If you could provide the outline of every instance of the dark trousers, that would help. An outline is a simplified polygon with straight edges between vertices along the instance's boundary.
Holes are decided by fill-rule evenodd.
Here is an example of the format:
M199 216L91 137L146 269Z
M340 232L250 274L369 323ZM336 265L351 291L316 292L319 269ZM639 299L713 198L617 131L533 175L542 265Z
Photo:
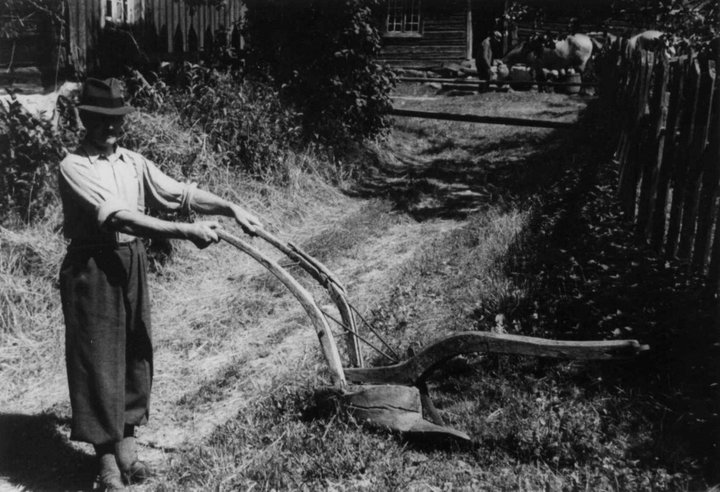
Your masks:
M144 425L148 418L153 369L149 296L147 286L147 260L143 244L139 240L131 243L107 247L71 244L62 266L60 276L60 289L66 328L66 359L72 414L71 439L101 445L122 440L125 425Z

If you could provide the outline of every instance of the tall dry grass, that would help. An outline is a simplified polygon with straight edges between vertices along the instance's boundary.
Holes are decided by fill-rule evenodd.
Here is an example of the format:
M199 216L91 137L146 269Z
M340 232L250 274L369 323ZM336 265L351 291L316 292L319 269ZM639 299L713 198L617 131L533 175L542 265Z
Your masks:
M39 410L49 401L63 400L66 395L64 360L64 327L58 287L58 276L66 245L62 232L62 212L57 195L46 210L43 218L31 224L15 221L11 228L0 228L0 401L7 402L7 409L21 407ZM199 186L239 204L256 214L270 231L291 238L322 204L333 204L342 199L338 188L329 182L340 183L346 179L330 162L327 153L312 147L300 152L289 152L283 166L286 177L282 185L251 179L238 168L221 164L221 160L207 144L204 135L194 129L183 128L179 117L170 111L159 114L138 112L128 117L121 145L141 153L178 180L197 182ZM193 247L178 241L172 241L167 249L173 257L154 262L159 275L153 278L154 288L162 293L161 285L169 279L182 280L196 275L201 266ZM236 263L238 254L226 248L220 248L213 252L217 262ZM223 225L239 235L241 230L224 218ZM322 226L310 220L310 229ZM189 220L166 215L168 220ZM53 387L51 394L47 394L47 387Z
M33 389L43 380L64 369L63 350L64 346L62 316L58 288L58 274L64 251L64 241L57 229L59 221L58 213L53 213L51 218L40 224L13 230L0 227L0 399L6 402Z

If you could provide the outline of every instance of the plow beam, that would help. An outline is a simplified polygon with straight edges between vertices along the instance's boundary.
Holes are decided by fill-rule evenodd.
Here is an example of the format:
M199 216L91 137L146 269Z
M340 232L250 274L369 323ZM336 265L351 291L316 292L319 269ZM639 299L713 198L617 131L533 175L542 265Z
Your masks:
M560 341L524 336L483 332L462 332L447 337L425 348L407 360L391 366L364 368L344 368L345 375L348 380L355 383L392 384L415 386L422 384L437 366L460 354L479 353L490 353L513 354L576 360L604 360L630 358L649 348L645 345L641 345L635 340L601 341Z

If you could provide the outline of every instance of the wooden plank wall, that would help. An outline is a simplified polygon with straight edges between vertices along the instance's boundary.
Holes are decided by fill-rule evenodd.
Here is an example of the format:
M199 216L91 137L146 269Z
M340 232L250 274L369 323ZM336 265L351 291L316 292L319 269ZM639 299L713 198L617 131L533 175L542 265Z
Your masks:
M378 59L382 62L394 67L425 69L441 66L445 62L461 62L468 57L468 15L469 9L467 0L444 0L433 2L429 1L421 2L421 10L422 36L414 38L394 37L383 37L381 50Z
M192 13L183 3L172 0L145 0L144 19L138 19L137 24L131 26L142 49L157 54L199 53L205 51L210 51L219 36L226 36L226 43L233 43L238 49L243 47L237 24L243 15L245 7L242 0L228 0L226 8L199 7ZM93 55L100 31L105 25L101 2L97 0L67 0L68 27L68 60L80 74L86 74L93 62ZM151 31L154 39L149 42Z
M146 0L146 20L151 22L160 37L159 45L165 48L166 53L187 53L211 50L217 36L226 36L226 43L232 42L233 38L239 43L238 48L242 47L239 35L237 23L242 17L244 10L244 6L241 0L231 0L227 2L226 8L219 9L212 7L199 7L192 13L183 3L172 0Z
M67 60L79 74L86 74L88 70L88 63L92 58L93 47L97 46L99 30L102 24L101 9L101 3L95 0L69 0L67 4L67 18L68 24L67 35L68 39L67 46L68 51Z
M624 39L619 41L614 47L616 75L605 79L617 81L602 92L621 108L620 135L615 157L620 169L618 195L625 214L634 221L638 235L660 255L681 260L695 273L707 276L712 285L720 292L720 144L720 103L715 61L707 56L690 51L670 59L663 51L655 52L639 51L627 56Z

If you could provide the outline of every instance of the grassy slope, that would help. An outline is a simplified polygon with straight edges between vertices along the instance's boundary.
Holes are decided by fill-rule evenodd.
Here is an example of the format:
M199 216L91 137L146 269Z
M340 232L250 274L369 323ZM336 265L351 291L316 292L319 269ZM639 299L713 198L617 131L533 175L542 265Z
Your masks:
M315 342L302 313L273 280L225 246L204 253L182 247L176 261L154 280L158 377L155 417L142 437L146 453L168 452L160 460L166 473L140 490L463 490L703 490L702 468L711 452L713 364L706 358L702 296L676 266L655 263L634 243L612 204L612 179L604 136L585 127L570 136L546 130L399 120L391 155L376 152L377 165L349 199L314 183L301 181L290 198L269 188L234 191L273 225L331 267L347 285L352 299L399 353L455 330L494 329L553 338L637 338L654 346L653 355L634 362L582 365L504 356L462 357L443 367L431 382L431 395L447 423L474 436L472 446L436 448L363 429L344 413L315 404L312 391L325 383ZM61 468L73 471L61 488L76 491L93 472L85 448L69 447L64 437L67 413L63 400L61 329L51 287L29 286L49 301L35 336L28 326L3 335L3 391L15 409L31 415L10 419L18 446L0 470L18 484L45 483ZM423 108L513 115L511 103L524 102L527 117L544 112L570 117L580 102L560 96L512 93L419 102ZM698 345L689 360L677 331L692 325ZM55 244L48 230L27 233L21 244ZM43 270L56 263L57 252L43 258L35 245ZM168 433L193 438L182 446ZM42 462L31 456L42 442ZM52 285L52 273L35 281Z

